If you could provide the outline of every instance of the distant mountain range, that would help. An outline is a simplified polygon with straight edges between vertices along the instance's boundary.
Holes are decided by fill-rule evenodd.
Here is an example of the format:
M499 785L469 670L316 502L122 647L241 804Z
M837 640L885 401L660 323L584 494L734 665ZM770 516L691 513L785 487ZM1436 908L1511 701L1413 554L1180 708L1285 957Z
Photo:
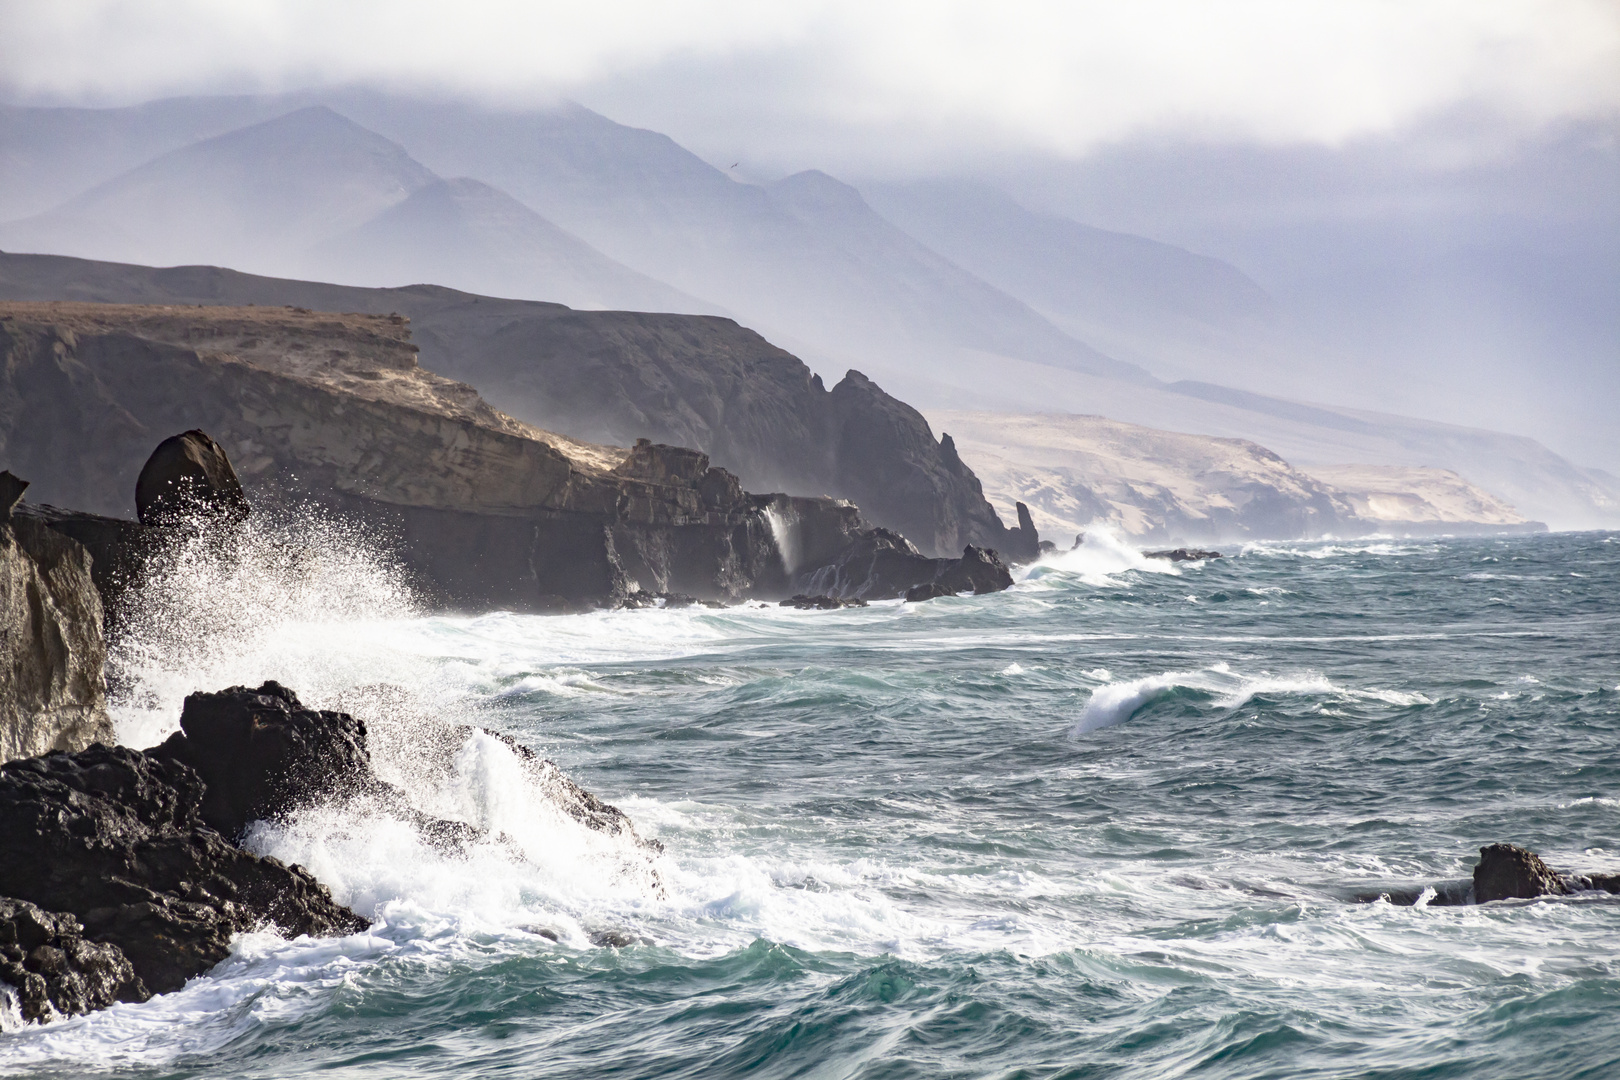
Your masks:
M125 110L0 109L0 220L0 248L159 264L210 263L260 273L377 287L431 282L478 293L596 308L731 315L835 380L854 366L917 407L1089 413L1166 429L1256 440L1300 465L1353 463L1450 468L1555 528L1620 523L1620 481L1579 467L1525 438L1231 390L1231 384L1286 387L1293 340L1266 292L1231 265L1164 244L1029 211L995 189L959 184L867 185L864 192L814 170L765 186L738 182L658 133L625 127L578 106L511 112L356 91L282 96L174 99Z

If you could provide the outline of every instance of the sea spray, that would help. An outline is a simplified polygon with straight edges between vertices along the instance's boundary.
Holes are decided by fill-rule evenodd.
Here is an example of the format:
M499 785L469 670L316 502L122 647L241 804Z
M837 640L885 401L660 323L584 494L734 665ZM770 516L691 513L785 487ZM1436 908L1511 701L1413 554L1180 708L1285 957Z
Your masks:
M655 862L663 895L618 877L613 853L571 856L597 838L558 829L554 846L486 838L459 850L432 846L411 825L365 809L314 808L253 841L306 865L382 918L371 933L327 941L245 935L231 960L174 995L0 1038L0 1073L372 1077L619 1072L667 1076L1057 1074L1081 1064L1126 1080L1165 1076L1604 1075L1619 1055L1616 906L1603 898L1428 909L1352 901L1353 894L1467 879L1481 843L1516 838L1577 873L1613 869L1620 818L1615 638L1620 567L1605 536L1446 540L1428 552L1239 558L1181 567L1181 576L1125 570L1100 587L1064 571L956 604L876 607L843 619L763 608L421 619L388 628L387 645L488 708L486 723L548 753L666 846ZM454 765L474 735L460 729L410 796L493 823L518 812L494 760ZM1173 673L1200 684L1138 710L1135 725L1072 741L1066 736L1095 689ZM1509 629L1464 578L1489 553L1524 573L1489 587L1513 605ZM369 626L356 632L354 687L373 677ZM1187 605L1184 596L1219 589L1229 602Z
M1201 670L1167 672L1119 682L1109 681L1093 691L1071 732L1076 736L1125 722L1150 705L1174 697L1190 697L1210 702L1215 708L1229 712L1241 708L1258 696L1277 695L1373 700L1399 706L1428 703L1424 695L1387 690L1346 688L1333 683L1319 673L1307 671L1292 675L1259 674L1251 676L1234 672L1227 663L1218 663Z
M802 560L798 532L798 523L796 515L790 510L782 510L773 505L765 509L765 517L773 539L782 558L784 570L790 577L799 571Z
M1087 529L1081 544L1071 550L1046 554L1024 572L1024 580L1040 581L1050 575L1074 576L1092 586L1105 586L1119 584L1118 577L1128 572L1160 574L1180 576L1181 570L1170 560L1148 558L1115 532L1102 526Z

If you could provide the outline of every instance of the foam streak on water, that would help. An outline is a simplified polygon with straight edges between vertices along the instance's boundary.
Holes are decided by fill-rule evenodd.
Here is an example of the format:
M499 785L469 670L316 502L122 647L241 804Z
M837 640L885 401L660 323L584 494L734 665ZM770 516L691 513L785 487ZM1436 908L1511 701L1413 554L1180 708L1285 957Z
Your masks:
M472 618L421 617L362 538L324 532L312 551L253 570L197 558L176 569L161 610L215 627L205 649L169 653L158 622L127 644L118 707L125 732L161 735L188 690L269 677L367 716L384 770L421 809L484 827L483 840L449 850L376 805L327 805L252 831L252 847L304 865L377 924L364 935L317 941L247 935L230 961L177 994L0 1038L0 1073L12 1075L439 1077L448 1075L1465 1077L1620 1075L1620 897L1466 907L1351 902L1352 893L1466 878L1480 844L1513 839L1568 870L1620 869L1620 546L1604 535L1253 545L1234 558L1178 566L1143 558L1105 535L1027 570L1009 593L819 613L767 607ZM664 843L662 856L579 826L505 742L461 725L501 729L552 758ZM260 600L256 620L201 600L222 579Z

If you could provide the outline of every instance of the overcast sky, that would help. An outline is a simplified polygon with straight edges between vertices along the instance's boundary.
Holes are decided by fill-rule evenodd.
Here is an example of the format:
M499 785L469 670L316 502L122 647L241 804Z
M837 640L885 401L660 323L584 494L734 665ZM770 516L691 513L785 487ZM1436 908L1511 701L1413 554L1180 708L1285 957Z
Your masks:
M0 4L0 93L17 102L125 103L176 93L277 89L360 81L532 104L557 96L574 96L625 121L657 127L706 151L745 147L763 161L802 154L833 165L876 168L995 150L1078 156L1100 143L1140 137L1236 142L1337 144L1461 111L1491 116L1495 128L1533 129L1550 121L1620 112L1620 4L1612 0L1106 0L955 2L948 0L697 0L565 0L7 0Z

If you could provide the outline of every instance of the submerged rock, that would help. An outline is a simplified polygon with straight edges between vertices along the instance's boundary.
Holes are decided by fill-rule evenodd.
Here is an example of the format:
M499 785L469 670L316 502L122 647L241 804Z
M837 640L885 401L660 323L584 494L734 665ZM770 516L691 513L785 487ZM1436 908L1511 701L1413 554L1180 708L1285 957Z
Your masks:
M369 923L333 900L326 888L302 869L236 848L201 818L205 785L194 769L171 757L98 744L76 754L55 753L0 766L0 895L19 898L52 912L70 912L83 924L87 939L119 947L147 988L159 993L171 991L225 959L235 933L272 925L288 935L358 932Z
M797 594L793 597L778 602L778 606L795 608L801 610L835 610L844 608L869 606L865 600L839 598L823 595Z
M174 525L201 518L240 520L249 514L250 508L239 479L224 450L204 431L193 429L165 440L153 451L139 474L136 487L136 503L139 520L145 525Z
M92 579L90 555L76 541L14 511L28 484L8 472L0 472L0 762L55 750L75 750L112 737L103 670L106 655L101 597Z
M30 1023L48 1020L57 1015L74 1015L106 1007L117 1002L145 1001L151 996L128 959L116 945L87 940L80 922L71 914L43 910L35 904L10 898L0 898L0 981L14 988L22 1018Z
M1220 552L1211 550L1182 548L1170 549L1143 553L1145 557L1166 560L1173 562L1192 561L1198 561L1223 558ZM1078 545L1080 537L1076 539Z
M200 814L207 824L228 837L239 837L254 820L279 817L301 804L362 791L377 784L367 749L365 724L346 713L304 708L292 691L272 680L255 689L237 686L215 693L193 693L186 698L180 720L181 729L153 752L183 762L197 771L206 787Z

